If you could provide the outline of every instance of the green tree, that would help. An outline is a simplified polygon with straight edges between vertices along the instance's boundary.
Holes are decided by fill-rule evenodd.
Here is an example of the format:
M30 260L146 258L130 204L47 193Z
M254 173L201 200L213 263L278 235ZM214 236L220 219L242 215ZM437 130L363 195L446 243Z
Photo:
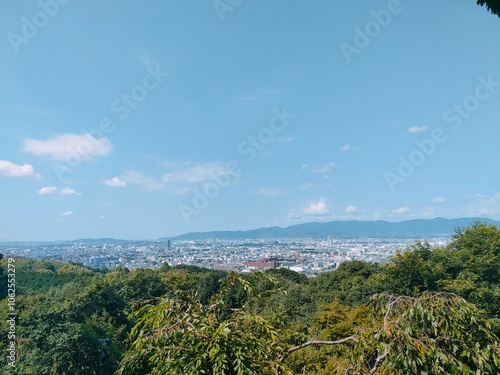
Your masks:
M436 258L441 264L447 276L441 278L437 282L441 290L453 292L463 297L486 311L491 319L500 319L500 228L493 225L475 223L470 227L457 229L452 241L445 249L436 251Z
M418 374L498 374L500 370L500 355L498 338L492 333L488 324L477 308L456 295L445 293L427 294L417 298L402 296L390 296L380 295L375 297L374 305L382 322L374 325L371 329L361 330L351 353L351 373L365 372L372 373L380 369L382 373L401 374L413 373Z
M259 375L276 374L280 366L276 359L281 349L277 343L278 333L267 320L251 312L254 304L262 298L262 294L255 294L253 285L243 277L232 274L224 280L221 291L212 297L207 304L203 304L195 295L180 291L175 297L166 297L156 301L152 301L137 311L131 316L137 322L131 332L133 342L129 350L125 355L117 373L121 375L131 374L188 374L239 375L254 374ZM240 284L247 297L243 306L234 310L228 317L226 313L227 308L224 296L236 284ZM261 273L260 276L270 278Z
M477 4L481 6L485 6L491 13L496 15L500 17L500 1L498 0L477 0Z
M380 267L376 264L372 264L362 261L347 261L340 264L336 270L323 273L310 281L312 297L316 303L328 303L336 299L343 304L350 306L356 306L360 304L368 302L372 295L383 291L382 286L377 281L377 275Z
M330 358L322 368L317 369L317 363L304 363L303 374L309 366L318 374L439 374L487 374L491 375L500 373L500 349L498 339L491 331L489 325L476 307L458 296L447 293L423 294L419 297L376 295L372 301L373 310L372 323L352 328L354 333L347 337L333 341L320 340L315 337L308 341L288 349L282 360L296 361L295 356L302 355L301 351L319 347L342 345L344 349L329 352L337 357ZM318 322L326 328L338 326L341 320L348 317L348 309L333 302L318 317Z
M397 251L395 255L390 258L384 270L386 285L386 290L396 294L414 296L426 291L437 291L437 280L444 275L443 273L432 260L433 253L428 242L416 242L403 252Z

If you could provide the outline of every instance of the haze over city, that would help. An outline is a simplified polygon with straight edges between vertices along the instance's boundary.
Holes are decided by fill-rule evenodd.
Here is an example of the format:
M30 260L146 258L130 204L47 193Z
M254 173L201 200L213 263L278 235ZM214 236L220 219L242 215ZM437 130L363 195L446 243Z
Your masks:
M51 2L20 2L11 0L0 3L0 80L3 88L0 93L0 241L60 240L107 237L131 239L152 239L196 231L235 230L337 220L389 220L472 217L500 219L499 126L500 110L499 19L469 0L449 2L413 1L329 2L242 1L238 5L222 7L215 2Z

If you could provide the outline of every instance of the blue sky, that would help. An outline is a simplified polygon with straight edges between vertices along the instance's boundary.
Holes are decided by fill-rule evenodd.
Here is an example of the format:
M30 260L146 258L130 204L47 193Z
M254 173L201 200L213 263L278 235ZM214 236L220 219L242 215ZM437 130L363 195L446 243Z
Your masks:
M275 225L286 226L304 222L354 219L399 221L416 218L479 216L500 219L500 105L500 20L470 0L450 1L264 1L78 1L56 0L24 1L8 0L0 2L0 213L0 241L45 240L108 237L135 239L151 239L194 231L247 229Z

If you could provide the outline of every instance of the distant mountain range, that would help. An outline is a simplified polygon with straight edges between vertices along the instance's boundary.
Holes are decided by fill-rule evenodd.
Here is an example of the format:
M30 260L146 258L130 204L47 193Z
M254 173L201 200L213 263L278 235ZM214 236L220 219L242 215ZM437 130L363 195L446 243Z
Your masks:
M455 232L455 228L470 226L473 222L477 221L500 226L500 222L491 219L481 218L459 218L455 219L435 218L430 220L418 219L398 222L378 221L334 221L322 223L314 222L295 225L287 227L270 227L241 231L227 231L193 232L174 237L159 239L184 240L197 240L220 239L233 240L279 238L324 238L329 236L346 238L361 237L381 237L416 238L441 235L450 235Z

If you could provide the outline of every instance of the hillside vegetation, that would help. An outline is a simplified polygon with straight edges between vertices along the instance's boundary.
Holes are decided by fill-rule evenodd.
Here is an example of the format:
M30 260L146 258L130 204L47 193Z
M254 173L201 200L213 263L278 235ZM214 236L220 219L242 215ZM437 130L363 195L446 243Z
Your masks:
M394 255L386 264L372 264L356 261L342 263L337 269L310 279L293 271L282 269L246 274L229 273L188 266L133 270L119 269L106 273L63 262L16 259L17 359L15 368L8 366L5 354L0 358L1 374L45 375L52 374L118 374L123 375L158 374L257 374L500 374L500 230L497 226L477 223L470 227L457 229L452 242L447 247L432 249L426 242L418 242ZM4 321L1 334L4 339L8 336L9 325ZM4 354L7 349L6 340L1 340L0 348ZM4 270L2 292L6 291ZM2 269L6 270L6 259L2 259Z

